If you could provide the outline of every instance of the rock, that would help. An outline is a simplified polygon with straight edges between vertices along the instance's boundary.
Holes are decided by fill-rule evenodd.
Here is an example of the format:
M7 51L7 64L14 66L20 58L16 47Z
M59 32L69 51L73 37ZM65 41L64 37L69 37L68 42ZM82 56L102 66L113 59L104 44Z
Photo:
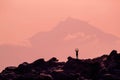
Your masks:
M17 67L12 66L8 67L5 68L0 74L0 80L120 80L120 54L115 50L114 50L109 54L111 55L104 55L96 58L90 59L77 59L70 57L68 57L68 61L66 62L59 62L57 58L54 57L47 61L44 61L44 59L39 59L33 62L34 63L29 63L25 62L21 64Z
M35 61L31 64L34 66L40 66L45 65L45 63L44 59L39 59Z
M54 57L49 60L48 61L49 63L53 62L57 62L60 61L56 58Z
M120 80L120 77L118 76L116 76L112 74L104 74L101 78L101 80Z
M16 72L22 74L30 71L29 64L30 63L24 62L21 64L16 68Z
M107 60L114 60L117 56L118 55L116 50L113 50L108 57Z
M49 74L47 74L41 73L39 78L41 79L39 80L53 80L52 76Z
M2 74L6 73L13 72L18 68L14 66L8 66L10 67L6 67L5 70L4 70L0 73L4 73Z

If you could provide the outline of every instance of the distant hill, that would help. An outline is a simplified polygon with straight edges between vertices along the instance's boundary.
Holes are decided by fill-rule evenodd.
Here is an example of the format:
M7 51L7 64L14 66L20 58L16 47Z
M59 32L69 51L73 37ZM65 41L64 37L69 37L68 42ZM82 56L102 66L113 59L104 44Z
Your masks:
M120 53L116 53L118 52L115 50L114 50L108 55L104 55L96 58L90 59L77 59L70 57L67 58L69 59L65 62L59 62L57 58L54 57L47 61L46 61L43 59L42 58L35 61L31 63L25 62L19 65L18 66L18 67L13 66L7 67L0 73L0 80L120 80Z

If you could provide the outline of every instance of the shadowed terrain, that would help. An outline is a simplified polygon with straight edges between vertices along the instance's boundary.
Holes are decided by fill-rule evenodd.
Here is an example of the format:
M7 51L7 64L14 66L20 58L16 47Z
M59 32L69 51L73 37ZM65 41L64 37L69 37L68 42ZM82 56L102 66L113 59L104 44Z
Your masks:
M91 59L77 59L70 57L67 58L69 59L65 62L59 62L57 58L54 57L47 61L46 61L43 59L42 58L35 61L31 63L25 62L21 64L16 67L14 66L6 67L0 74L0 80L120 80L120 54L115 50L114 50L108 55L103 55L99 57Z

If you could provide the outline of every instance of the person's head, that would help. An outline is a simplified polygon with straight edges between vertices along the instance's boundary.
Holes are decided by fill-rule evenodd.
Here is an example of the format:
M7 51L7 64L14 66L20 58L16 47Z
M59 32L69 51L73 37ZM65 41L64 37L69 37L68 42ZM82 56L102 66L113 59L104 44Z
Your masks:
M76 47L75 52L79 52L79 49L77 48Z

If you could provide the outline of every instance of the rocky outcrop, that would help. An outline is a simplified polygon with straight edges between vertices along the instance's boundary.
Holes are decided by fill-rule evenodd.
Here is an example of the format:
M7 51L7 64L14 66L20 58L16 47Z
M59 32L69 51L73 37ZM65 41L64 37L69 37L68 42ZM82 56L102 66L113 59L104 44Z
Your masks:
M92 59L77 59L70 57L68 57L68 61L66 62L59 62L57 58L54 57L47 61L46 61L43 59L39 59L31 63L24 62L16 67L13 66L7 67L0 73L0 80L120 80L120 54L115 50L114 50L108 55L103 55L103 56Z

